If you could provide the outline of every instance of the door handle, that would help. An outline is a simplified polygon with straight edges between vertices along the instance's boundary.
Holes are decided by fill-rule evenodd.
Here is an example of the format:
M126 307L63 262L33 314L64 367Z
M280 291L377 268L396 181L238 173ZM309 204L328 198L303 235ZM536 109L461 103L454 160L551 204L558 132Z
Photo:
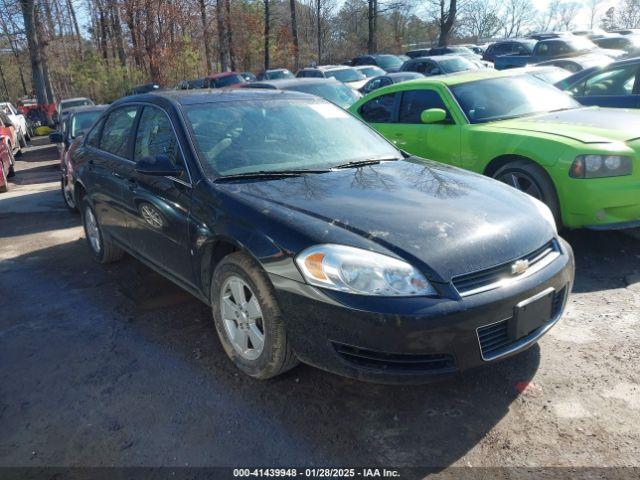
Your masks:
M112 176L113 176L119 179L123 179L123 176L117 172L113 171L115 172L111 172Z
M136 180L133 178L128 178L128 188L133 191L134 190L136 189L137 185L138 185Z

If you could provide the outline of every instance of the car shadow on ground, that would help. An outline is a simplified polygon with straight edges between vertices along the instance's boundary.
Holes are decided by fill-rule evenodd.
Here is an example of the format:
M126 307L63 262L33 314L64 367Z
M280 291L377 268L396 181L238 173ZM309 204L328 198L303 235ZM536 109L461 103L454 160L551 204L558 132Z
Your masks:
M573 289L573 293L584 293L619 288L623 288L627 285L626 280L630 275L640 273L640 241L621 231L606 231L576 230L562 232L563 237L569 242L573 249L576 261L576 270L575 283Z
M218 341L208 307L131 257L104 267L93 262L83 239L28 253L0 263L0 285L10 280L15 295L1 324L0 357L3 365L20 365L23 357L29 360L14 371L0 371L2 397L13 399L0 418L2 431L15 432L0 442L0 453L9 441L30 451L37 448L23 439L43 438L41 461L52 465L70 461L77 464L172 463L164 455L192 465L354 465L380 465L442 467L453 464L494 428L536 373L541 356L538 345L515 357L435 385L389 386L351 380L303 365L275 379L259 382L243 375L230 363ZM14 418L13 406L27 401L27 416L41 419L24 432L24 417ZM20 449L13 449L0 462L20 464ZM53 449L48 442L71 436L61 449ZM35 313L30 304L45 305ZM52 262L65 268L51 269Z

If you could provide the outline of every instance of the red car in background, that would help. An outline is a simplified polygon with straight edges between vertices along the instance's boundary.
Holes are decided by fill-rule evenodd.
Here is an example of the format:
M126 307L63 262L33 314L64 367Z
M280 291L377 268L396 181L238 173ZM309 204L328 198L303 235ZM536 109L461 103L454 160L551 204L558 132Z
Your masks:
M11 150L8 146L7 138L3 135L0 135L0 192L6 192L8 189L8 178L14 175L13 164L13 155Z
M221 72L223 73L212 74L206 77L205 84L205 88L238 88L241 84L246 83L245 79L240 73L236 72Z

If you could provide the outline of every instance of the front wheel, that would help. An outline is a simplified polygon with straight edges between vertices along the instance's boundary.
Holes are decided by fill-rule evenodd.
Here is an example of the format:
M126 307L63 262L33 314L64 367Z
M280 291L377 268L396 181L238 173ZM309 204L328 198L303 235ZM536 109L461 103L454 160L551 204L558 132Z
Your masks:
M515 160L506 164L500 168L494 173L493 178L509 185L543 202L549 207L553 214L557 224L560 225L560 213L559 202L554 185L545 170L538 165L530 161L524 160Z
M250 257L246 254L239 252L225 257L216 268L213 275L211 290L211 298L214 321L220 340L226 353L236 366L245 373L257 379L267 379L278 375L296 366L298 362L289 343L282 316L272 286L263 269Z
M3 193L8 191L8 182L7 175L5 172L4 166L2 162L0 160L0 193Z
M12 152L10 151L9 150L10 163L7 175L8 178L11 178L15 176L15 169L14 164L15 166L15 160Z
M102 228L92 207L86 198L83 200L83 222L85 233L89 247L95 259L100 263L110 263L121 259L125 252L113 243L108 235L104 234Z
M27 142L23 133L21 132L20 131L18 140L20 148L26 148L27 146Z

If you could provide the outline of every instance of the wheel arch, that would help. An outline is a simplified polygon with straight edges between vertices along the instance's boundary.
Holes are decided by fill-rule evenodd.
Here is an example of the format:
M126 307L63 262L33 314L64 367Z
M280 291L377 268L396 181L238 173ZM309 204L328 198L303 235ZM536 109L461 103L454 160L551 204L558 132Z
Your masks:
M485 167L483 173L485 175L491 177L501 168L505 165L511 162L520 160L529 162L535 164L539 165L539 163L528 157L523 155L513 154L506 154L493 158Z

